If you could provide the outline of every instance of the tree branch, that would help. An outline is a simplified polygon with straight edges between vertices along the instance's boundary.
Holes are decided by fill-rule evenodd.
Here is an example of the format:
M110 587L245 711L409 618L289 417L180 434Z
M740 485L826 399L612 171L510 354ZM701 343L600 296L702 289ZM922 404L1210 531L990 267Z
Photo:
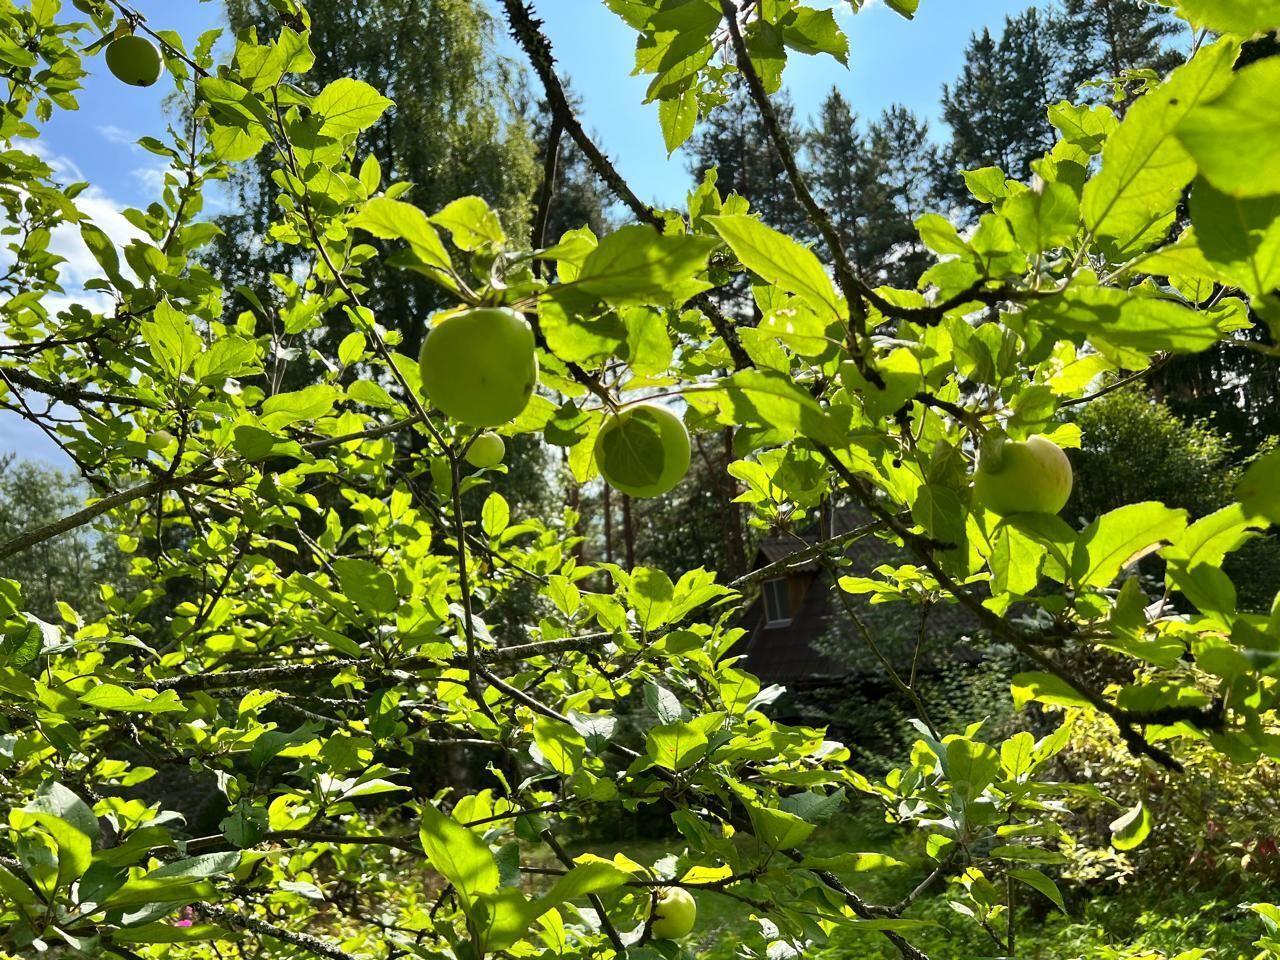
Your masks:
M276 683L287 683L329 679L350 669L363 677L380 676L396 671L412 671L428 668L466 668L469 662L466 657L448 659L416 657L394 663L384 664L362 659L343 659L301 664L291 664L211 673L207 671L152 681L141 680L130 683L132 687L158 690L201 691ZM486 664L517 662L541 656L598 648L614 636L611 632L550 640L546 640L475 652L475 662Z
M214 904L202 903L193 906L197 911L230 927L256 933L302 949L314 955L332 960L359 960L361 959L340 949L331 942L311 935L288 930L255 917L242 914Z
M721 9L726 19L736 61L763 121L775 151L783 165L795 196L805 210L809 220L822 236L832 257L837 283L845 297L854 325L857 339L855 355L861 357L865 349L866 329L866 310L863 302L871 291L869 286L857 276L849 260L838 232L828 213L818 202L809 189L786 133L751 59L738 21L739 11L733 0L720 0Z
M728 584L730 588L737 590L763 580L786 573L793 568L819 559L834 551L843 549L853 543L886 528L886 524L882 521L877 520L792 553L787 556L741 576Z
M1137 728L1140 723L1164 722L1164 718L1149 720L1143 715L1117 708L1096 691L1086 686L1038 649L1026 633L990 610L946 573L936 559L928 540L913 532L877 501L861 480L825 445L815 444L819 452L845 483L848 489L862 505L886 524L917 557L944 589L971 612L994 635L1007 642L1042 669L1064 681L1094 708L1112 720L1134 756L1145 755L1166 768L1180 772L1184 768L1171 754L1147 740ZM1205 713L1196 707L1198 715Z
M609 917L602 901L598 894L592 893L587 896L599 919L601 926L620 957L627 958L627 948ZM574 867L574 862L548 828L540 832L540 836L547 844L560 862L570 869Z
M568 100L563 87L555 71L555 60L550 43L541 29L541 21L533 16L532 6L520 0L502 0L510 31L529 58L544 88L553 121L567 131L601 181L628 207L637 219L662 231L665 225L658 211L640 199L613 165L587 134ZM716 332L724 342L739 369L752 364L729 320L714 302L704 294L699 294L691 300L707 316Z

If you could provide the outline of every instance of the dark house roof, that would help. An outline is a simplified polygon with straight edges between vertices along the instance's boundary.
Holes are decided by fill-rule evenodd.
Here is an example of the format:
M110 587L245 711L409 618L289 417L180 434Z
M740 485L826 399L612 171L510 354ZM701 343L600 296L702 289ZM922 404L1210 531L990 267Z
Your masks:
M763 590L745 612L739 625L747 631L733 652L744 657L744 667L767 684L781 684L791 689L832 686L873 676L883 677L884 667L866 645L848 617L831 576L816 559L792 565L772 580L785 580L790 620L784 623L768 621ZM919 636L919 608L905 603L870 604L865 597L849 596L849 600L887 658L896 665L909 668ZM976 625L967 612L953 605L938 605L930 610L921 661L924 668L936 668L942 660L974 661L979 656L961 637L976 631ZM843 508L829 511L820 524L800 535L770 537L760 542L752 569L757 570L786 558L813 544L865 524L870 518L856 509ZM908 562L899 548L884 540L870 535L852 543L845 554L852 563L840 570L841 575L869 576L878 566Z

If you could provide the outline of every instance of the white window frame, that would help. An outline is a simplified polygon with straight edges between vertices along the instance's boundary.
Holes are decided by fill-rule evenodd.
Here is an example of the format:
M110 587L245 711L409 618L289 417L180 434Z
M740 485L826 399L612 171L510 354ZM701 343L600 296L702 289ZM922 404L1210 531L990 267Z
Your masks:
M762 582L762 598L764 606L766 628L776 628L790 625L793 619L790 615L790 586L787 578L774 578ZM771 588L780 588L782 595L780 601L775 592L773 596L775 610L771 613ZM775 618L772 613L786 611L784 616ZM782 609L776 609L780 605Z

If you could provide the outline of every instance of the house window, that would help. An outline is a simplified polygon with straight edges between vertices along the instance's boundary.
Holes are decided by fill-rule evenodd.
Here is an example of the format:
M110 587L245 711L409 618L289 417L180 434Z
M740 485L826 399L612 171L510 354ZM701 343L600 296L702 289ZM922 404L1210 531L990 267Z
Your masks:
M788 581L784 579L772 579L764 582L762 586L765 609L767 627L785 626L791 622L791 616Z

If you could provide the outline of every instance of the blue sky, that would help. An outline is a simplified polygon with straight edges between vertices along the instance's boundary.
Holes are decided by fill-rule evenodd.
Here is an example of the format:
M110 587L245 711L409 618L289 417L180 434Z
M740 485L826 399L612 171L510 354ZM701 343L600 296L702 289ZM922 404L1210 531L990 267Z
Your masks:
M960 72L967 37L987 25L998 30L1006 15L1030 7L1030 0L923 0L915 22L907 22L875 0L856 17L845 0L811 0L817 6L834 6L852 44L848 69L831 58L792 56L785 82L801 117L810 117L832 86L838 86L859 113L873 116L892 103L899 102L936 122L941 86ZM656 105L642 105L646 79L631 76L635 35L598 0L536 0L535 5L555 49L560 69L582 101L585 124L642 197L654 202L680 203L690 183L683 155L667 156L658 126ZM165 82L146 90L122 86L109 76L100 57L91 59L78 112L59 112L46 128L40 146L70 180L87 180L94 186L80 199L101 226L114 236L126 236L129 229L118 211L127 206L145 206L156 194L164 169L159 159L135 146L138 136L163 134ZM133 0L153 28L178 30L192 44L200 32L222 23L222 4L216 0ZM62 455L46 438L11 414L0 414L0 450L62 463ZM55 238L54 249L69 258L65 283L69 290L94 274L92 261L71 235ZM499 51L523 61L519 51L502 30Z

